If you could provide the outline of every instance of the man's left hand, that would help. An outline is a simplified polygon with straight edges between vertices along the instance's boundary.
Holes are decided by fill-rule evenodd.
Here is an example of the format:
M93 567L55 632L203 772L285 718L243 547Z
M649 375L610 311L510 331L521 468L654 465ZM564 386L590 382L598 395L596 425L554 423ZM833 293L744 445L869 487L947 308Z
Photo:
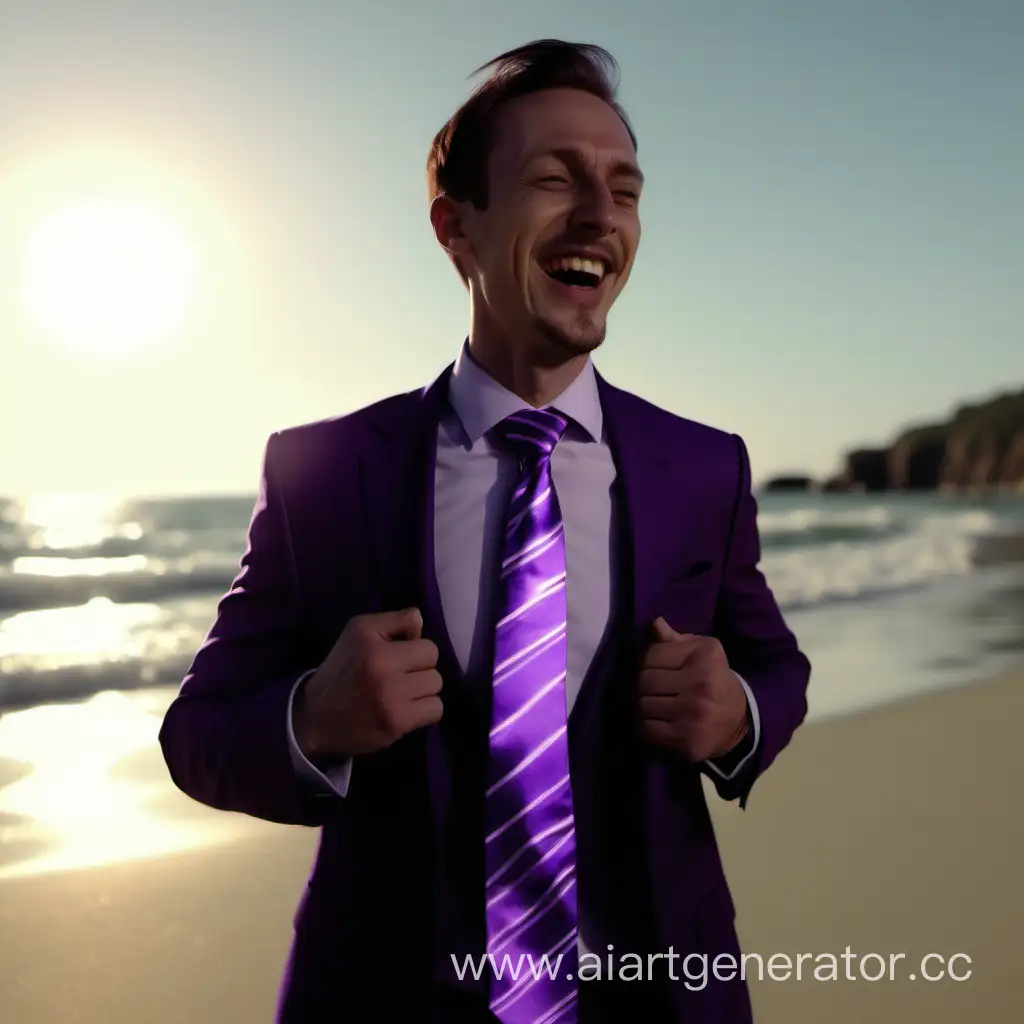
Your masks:
M639 729L642 739L693 762L724 756L744 738L748 729L746 694L739 680L731 670L721 644L716 638L675 632L660 616L654 623L655 639L645 652L638 679Z

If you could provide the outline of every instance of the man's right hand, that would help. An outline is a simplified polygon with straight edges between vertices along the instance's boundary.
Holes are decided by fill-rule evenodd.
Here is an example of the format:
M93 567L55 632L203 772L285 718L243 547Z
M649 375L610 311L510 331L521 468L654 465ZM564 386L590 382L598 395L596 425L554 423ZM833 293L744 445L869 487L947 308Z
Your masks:
M441 677L437 670L438 650L434 643L422 637L422 616L417 608L357 616L349 620L322 666L300 687L293 710L293 726L298 746L308 759L338 759L382 750L413 730L438 722L442 716Z

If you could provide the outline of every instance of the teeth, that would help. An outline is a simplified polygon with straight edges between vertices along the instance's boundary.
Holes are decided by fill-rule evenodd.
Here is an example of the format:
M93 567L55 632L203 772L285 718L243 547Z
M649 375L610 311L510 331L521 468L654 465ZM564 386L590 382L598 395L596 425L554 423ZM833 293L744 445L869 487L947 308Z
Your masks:
M605 267L602 261L598 260L585 259L577 257L560 257L548 262L545 268L548 272L560 270L571 270L587 272L596 276L598 281L602 280L605 273Z

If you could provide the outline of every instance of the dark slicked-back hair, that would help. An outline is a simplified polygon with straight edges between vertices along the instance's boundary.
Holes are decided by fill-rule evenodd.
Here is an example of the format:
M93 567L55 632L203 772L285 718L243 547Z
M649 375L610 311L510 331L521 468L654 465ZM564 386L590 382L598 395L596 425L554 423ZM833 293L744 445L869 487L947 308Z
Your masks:
M494 141L493 129L497 109L508 100L533 93L556 88L575 88L592 94L608 103L622 119L635 149L638 142L626 114L616 100L619 72L617 62L607 50L592 44L576 44L554 39L544 39L528 43L500 55L474 71L470 77L488 69L492 71L434 137L427 159L427 179L429 200L446 193L454 201L470 201L479 209L486 209L488 201L488 163Z

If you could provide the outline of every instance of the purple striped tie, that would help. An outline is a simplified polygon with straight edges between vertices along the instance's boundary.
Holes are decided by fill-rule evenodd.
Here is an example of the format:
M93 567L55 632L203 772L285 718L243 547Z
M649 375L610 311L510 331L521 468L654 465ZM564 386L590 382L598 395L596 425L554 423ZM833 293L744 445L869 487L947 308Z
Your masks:
M563 523L550 472L550 455L568 425L565 417L555 412L530 409L511 415L494 430L519 456L520 474L508 509L495 637L488 787L485 801L488 953L493 967L490 1009L505 1024L573 1024L577 1019L577 935L575 835L568 762L566 699L566 568Z

